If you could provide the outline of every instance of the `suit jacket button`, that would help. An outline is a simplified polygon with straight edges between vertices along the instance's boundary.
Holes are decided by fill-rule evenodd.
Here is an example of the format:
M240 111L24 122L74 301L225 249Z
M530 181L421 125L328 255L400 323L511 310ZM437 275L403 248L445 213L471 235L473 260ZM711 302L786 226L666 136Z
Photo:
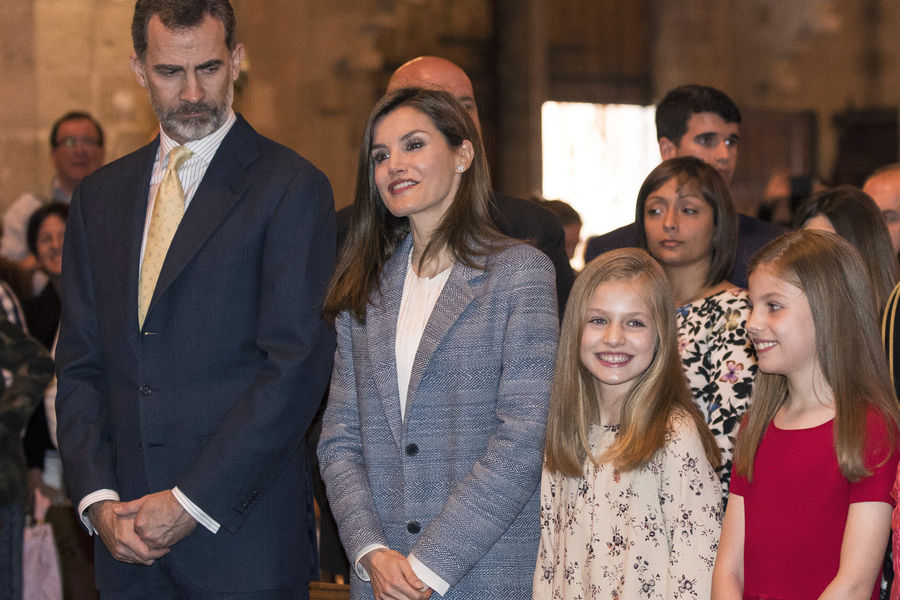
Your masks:
M144 396L149 396L152 394L152 390L150 386L145 384L140 387L140 394Z
M407 456L414 456L418 453L419 449L417 445L414 443L412 443L408 445L407 444L406 451Z
M407 531L412 534L417 534L421 531L421 527L419 522L415 521L412 521L407 524Z

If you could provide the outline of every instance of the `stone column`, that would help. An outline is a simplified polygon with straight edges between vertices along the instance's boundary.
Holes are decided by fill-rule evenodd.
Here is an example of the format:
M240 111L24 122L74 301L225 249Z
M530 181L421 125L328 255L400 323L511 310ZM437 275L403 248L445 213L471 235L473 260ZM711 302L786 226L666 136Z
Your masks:
M494 19L498 52L496 60L497 84L498 147L500 151L493 175L495 189L511 195L526 197L540 192L542 184L541 137L541 106L546 96L546 34L542 16L544 9L544 0L496 0Z

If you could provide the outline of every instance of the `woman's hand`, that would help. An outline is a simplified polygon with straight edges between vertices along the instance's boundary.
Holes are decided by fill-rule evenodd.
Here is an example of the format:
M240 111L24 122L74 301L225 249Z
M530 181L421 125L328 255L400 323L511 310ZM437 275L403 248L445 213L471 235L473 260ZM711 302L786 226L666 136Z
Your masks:
M416 576L407 558L394 550L379 548L368 553L359 560L369 574L374 594L376 600L428 600L432 594L432 590Z

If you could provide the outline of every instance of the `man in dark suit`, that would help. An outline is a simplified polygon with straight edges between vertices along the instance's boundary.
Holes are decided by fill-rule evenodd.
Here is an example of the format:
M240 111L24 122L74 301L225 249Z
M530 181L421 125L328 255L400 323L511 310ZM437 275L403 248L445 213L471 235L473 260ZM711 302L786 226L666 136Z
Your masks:
M715 167L727 184L731 184L737 162L741 113L732 100L721 91L707 86L685 85L671 90L658 105L656 111L657 136L662 160L683 156L694 156ZM727 280L741 287L747 288L747 268L749 261L758 249L782 233L783 229L775 225L741 214L739 218L738 243L734 267ZM605 252L617 248L638 246L634 223L588 240L585 251L585 263Z
M559 220L554 214L534 201L512 197L494 192L491 215L497 228L507 236L529 242L542 251L550 258L556 271L556 286L559 312L562 316L574 279L574 274L565 251L565 235ZM452 62L443 58L431 56L421 56L404 63L392 75L387 86L387 93L405 87L440 89L454 96L468 112L479 132L481 131L479 116L471 80L461 68ZM338 212L338 242L340 246L349 223L352 205Z
M151 144L103 168L84 180L73 198L64 249L62 326L57 355L59 363L58 424L60 447L70 494L85 524L103 540L97 543L96 581L105 598L206 597L306 598L316 565L303 437L330 376L334 339L320 316L320 302L333 265L335 231L330 185L322 173L292 151L259 135L230 108L244 48L234 42L234 14L227 0L137 0L132 28L135 51L131 64L160 121L160 136ZM169 245L159 243L169 227Z

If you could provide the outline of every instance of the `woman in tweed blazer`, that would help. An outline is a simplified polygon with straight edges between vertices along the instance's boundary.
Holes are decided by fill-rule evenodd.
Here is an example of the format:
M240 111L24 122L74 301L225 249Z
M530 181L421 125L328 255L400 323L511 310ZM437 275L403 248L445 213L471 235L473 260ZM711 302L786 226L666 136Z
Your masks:
M335 319L338 336L336 361L319 449L322 473L344 546L351 561L352 598L428 599L433 589L446 598L489 599L531 598L531 580L539 536L538 487L558 325L552 264L546 256L529 246L502 237L489 220L490 182L479 135L464 108L445 92L405 89L386 95L373 110L363 139L353 220L344 250L325 301L326 314Z

